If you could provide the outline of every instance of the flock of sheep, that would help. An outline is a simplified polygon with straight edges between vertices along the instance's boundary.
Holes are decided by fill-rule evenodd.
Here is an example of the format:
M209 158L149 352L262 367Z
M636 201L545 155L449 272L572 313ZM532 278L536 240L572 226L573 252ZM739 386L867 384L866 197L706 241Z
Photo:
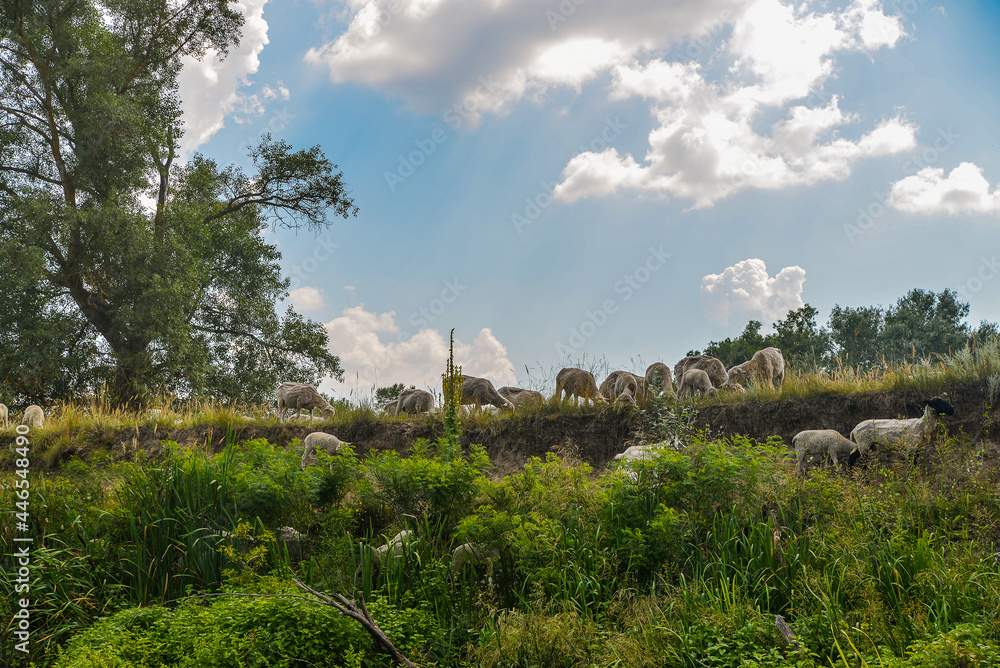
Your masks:
M566 398L596 403L636 403L649 397L674 398L673 378L677 379L676 397L715 393L721 390L744 392L743 383L777 382L779 389L784 379L785 362L779 349L770 347L756 352L751 359L727 370L719 359L705 355L687 356L674 365L673 372L662 361L651 364L643 376L624 371L612 371L599 387L592 372L577 368L564 368L557 374L554 401ZM844 463L851 465L868 450L879 446L899 448L916 457L926 447L940 415L954 415L954 408L941 397L923 400L923 417L910 419L869 419L857 425L848 439L834 429L800 431L792 440L799 472L805 473L807 463L814 460L839 466ZM462 375L461 409L509 410L546 401L540 392L514 387L495 388L489 379ZM279 419L284 421L288 410L296 410L295 417L302 417L302 410L320 409L324 420L333 417L335 410L312 385L285 381L278 387L276 394ZM430 413L435 411L434 395L424 390L409 388L381 409L389 415ZM304 439L303 466L320 447L332 455L343 442L333 435L314 431ZM33 404L25 410L22 424L41 429L45 421L42 407ZM650 457L658 445L632 446L614 459L642 459ZM9 408L0 402L0 426L8 428Z
M31 405L25 409L22 420L20 424L39 429L43 428L44 422L44 413L41 407L35 405ZM0 428L6 429L9 425L9 412L8 407L4 404L0 402Z
M597 403L635 403L651 396L667 399L675 395L673 377L677 380L676 396L680 398L726 390L744 392L743 384L767 382L780 388L784 378L785 362L779 349L770 347L756 352L751 359L727 370L719 359L705 355L687 356L674 365L673 372L662 361L651 364L643 376L624 371L612 371L600 386L591 372L577 368L564 368L557 374L554 401L566 399ZM858 424L848 438L831 429L801 431L792 440L799 472L804 473L808 463L815 460L825 463L853 465L858 458L870 449L879 447L900 448L912 455L918 455L928 444L939 415L954 415L954 408L942 398L924 400L924 416L911 419L871 419ZM514 387L497 388L487 379L463 375L461 409L473 407L496 411L543 403L546 399L540 392ZM282 383L277 392L279 417L283 420L288 409L297 410L319 408L326 418L335 411L312 386L296 383ZM390 415L431 413L435 411L434 395L424 390L409 388L381 409ZM316 432L306 437L302 465L320 446L332 454L341 442L332 435ZM632 446L615 460L650 458L658 445Z

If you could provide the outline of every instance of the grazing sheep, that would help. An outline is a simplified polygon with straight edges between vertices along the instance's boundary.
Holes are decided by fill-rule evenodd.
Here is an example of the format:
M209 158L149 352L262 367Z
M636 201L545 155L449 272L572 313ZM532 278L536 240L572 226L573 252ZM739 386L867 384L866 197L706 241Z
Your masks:
M668 366L662 362L655 362L648 367L645 373L645 382L647 388L658 388L659 391L653 395L662 398L675 396L672 381L671 372Z
M545 400L543 395L540 392L514 387L505 386L498 389L498 393L513 404L517 408L521 408L530 405L538 405L543 404Z
M846 460L847 466L852 466L860 455L857 444L835 430L827 429L823 430L808 430L799 432L792 438L798 469L801 475L805 473L807 461L817 457L824 463L828 461L835 467L839 466L842 460Z
M43 428L44 422L44 413L41 407L36 405L32 405L25 409L22 424L39 429Z
M734 366L728 372L729 384L733 385L753 380L760 382L767 381L773 388L775 379L780 390L784 377L785 363L779 348L769 347L756 352L750 360Z
M304 448L300 464L303 469L308 459L314 455L318 448L323 448L330 456L338 451L341 445L351 445L351 443L341 441L336 436L322 432L311 432L303 441Z
M296 409L295 418L301 417L302 409L309 409L310 413L315 408L321 409L324 420L334 416L335 410L319 393L313 386L304 383L284 382L277 389L276 394L279 419L284 422L287 409Z
M852 440L856 442L860 454L865 454L869 449L878 446L898 446L917 457L929 443L931 435L938 422L938 415L954 415L954 407L939 396L923 401L924 412L922 417L902 420L890 419L871 419L859 423L851 433Z
M717 388L727 387L729 383L728 374L723 363L719 359L709 356L703 355L687 356L674 365L674 378L676 378L679 386L683 375L688 369L698 369L706 372L710 379L712 385Z
M598 389L596 381L592 373L581 369L573 368L564 368L556 376L556 392L553 398L557 401L562 401L564 392L567 399L573 397L583 398L585 403L589 400L595 403L606 403Z
M399 558L403 555L405 547L414 546L418 539L416 534L407 530L403 530L390 539L386 544L374 549L373 554L376 564L379 566L383 565L387 557Z
M621 397L621 394L631 387L631 403L637 399L644 396L645 384L645 379L641 377L626 371L612 371L599 388L600 396L607 401L618 400L626 400Z
M381 409L382 412L388 415L395 415L397 411L396 408L398 404L398 397L397 399L387 403Z
M716 389L713 385L710 377L708 373L702 369L694 368L689 368L680 377L677 393L678 398L682 398L686 396L693 396L696 394L708 394L712 395L716 393Z
M9 426L9 414L8 407L4 404L0 403L0 426L5 429Z
M628 403L635 404L638 399L643 398L644 394L644 379L638 377L631 374L624 374L618 377L614 387L615 401L622 403Z
M470 376L462 374L462 395L460 404L481 406L486 405L492 405L502 409L514 409L514 404L500 394L489 379Z
M424 390L412 388L402 390L396 402L395 411L395 416L404 413L410 414L429 413L434 410L434 398L432 394Z
M613 461L620 461L632 459L640 461L653 459L658 444L642 445L632 446L628 448L623 452L614 456Z
M452 574L457 575L467 567L473 565L486 563L487 567L487 576L492 575L493 568L493 564L499 557L499 551L495 548L489 548L483 544L473 543L465 543L455 548L452 553Z
M501 410L495 406L491 405L464 404L457 407L459 415L467 416L486 413L497 415Z

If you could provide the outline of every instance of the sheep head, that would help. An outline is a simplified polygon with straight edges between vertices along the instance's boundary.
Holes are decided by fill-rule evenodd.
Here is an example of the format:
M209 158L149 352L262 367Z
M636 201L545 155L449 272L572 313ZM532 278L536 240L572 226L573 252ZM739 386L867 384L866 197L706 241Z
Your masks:
M954 415L954 408L950 403L939 397L935 397L928 400L924 400L922 403L923 406L928 406L934 410L939 415L944 415L949 416Z

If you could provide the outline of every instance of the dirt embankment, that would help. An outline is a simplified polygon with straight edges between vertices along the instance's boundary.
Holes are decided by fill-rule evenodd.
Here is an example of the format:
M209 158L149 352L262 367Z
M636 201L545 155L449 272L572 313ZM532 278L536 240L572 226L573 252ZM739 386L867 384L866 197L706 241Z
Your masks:
M521 415L480 428L467 427L461 438L462 444L480 443L487 449L496 477L519 471L530 457L544 458L547 452L573 455L600 471L644 430L640 414L605 410L594 414L556 413L531 416ZM700 409L696 424L716 435L742 434L761 441L777 434L788 444L797 432L806 429L835 429L848 436L855 425L868 418L919 417L922 413L920 401L929 397L916 390L902 393L885 392L853 396L834 395L811 398L705 406ZM352 444L360 457L373 450L394 450L406 456L417 438L434 440L443 435L443 426L439 417L408 421L362 421L335 427L297 424L235 426L231 429L237 442L260 438L283 447L317 429L329 431ZM142 451L156 458L161 452L164 439L217 452L225 445L227 427L162 428L143 427L91 434L84 448L75 443L50 444L59 449L55 461L96 449L107 450L127 460ZM1000 426L1000 410L988 406L987 390L983 384L953 387L943 394L956 410L955 416L941 419L949 433L964 439L986 441L991 452L1000 450L992 441Z
M980 439L997 432L1000 411L989 406L985 385L957 386L936 394L921 393L916 390L903 393L885 392L854 396L834 395L804 399L794 399L770 402L744 402L728 405L707 406L700 410L697 421L700 428L710 428L713 433L732 434L743 434L762 441L771 435L780 435L788 444L797 432L808 429L835 429L848 437L856 425L864 420L875 418L914 418L923 415L921 400L941 395L954 406L956 415L940 419L952 436L964 436L971 440Z
M638 416L624 412L619 414L557 414L534 416L523 416L482 429L466 427L460 439L461 445L482 444L489 455L495 477L505 475L521 470L530 457L544 458L549 451L573 455L599 469L625 448L624 444L638 425ZM373 450L394 450L406 456L417 439L435 440L444 434L441 419L421 418L410 422L392 421L374 421L360 422L338 428L289 424L278 426L233 428L233 435L238 442L263 437L273 444L285 447L295 438L302 439L312 431L323 430L335 433L340 439L351 443L357 455L362 456ZM161 441L165 439L188 445L210 446L213 452L221 451L225 443L226 429L192 428L154 431L140 428L129 435L127 449L138 449L156 456L162 450Z

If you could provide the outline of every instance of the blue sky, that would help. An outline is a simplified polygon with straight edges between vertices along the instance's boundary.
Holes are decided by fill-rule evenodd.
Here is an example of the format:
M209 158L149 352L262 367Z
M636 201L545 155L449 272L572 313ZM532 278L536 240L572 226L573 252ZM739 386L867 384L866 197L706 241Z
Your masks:
M187 121L186 145L221 162L245 163L246 146L266 130L300 149L317 144L341 170L361 213L321 234L272 232L294 283L290 299L302 314L327 324L332 348L349 374L346 383L325 383L338 397L399 381L430 387L442 371L449 329L455 328L458 360L473 375L535 387L568 362L605 358L615 369L677 359L708 341L736 335L750 317L770 323L805 302L817 307L824 324L833 305L891 304L911 288L956 289L972 304L971 321L1000 319L996 257L1000 248L998 89L1000 10L994 3L922 0L784 3L779 0L559 1L394 0L331 2L243 0L247 21L241 46L226 59L187 63L181 85Z

